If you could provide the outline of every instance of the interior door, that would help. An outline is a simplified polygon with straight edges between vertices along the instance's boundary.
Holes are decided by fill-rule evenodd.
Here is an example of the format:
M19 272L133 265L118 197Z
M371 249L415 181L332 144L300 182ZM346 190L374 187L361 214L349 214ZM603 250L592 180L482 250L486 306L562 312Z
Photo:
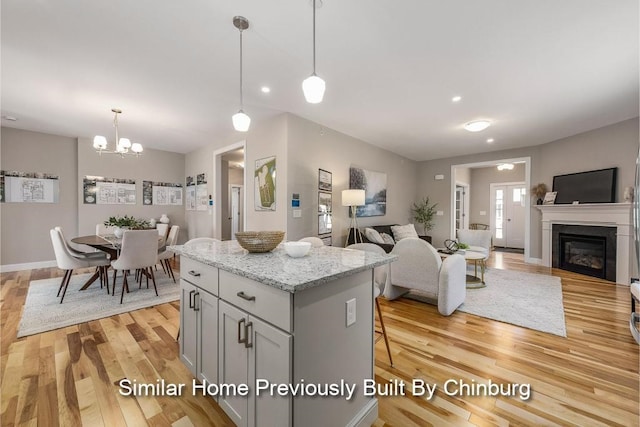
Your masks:
M526 186L523 183L501 185L495 184L491 184L491 228L494 232L494 246L524 249L525 219Z
M456 229L462 229L466 228L466 218L465 209L466 211L465 200L466 190L464 186L456 184L455 201L455 215Z
M235 234L239 231L240 223L240 213L241 187L237 186L231 186L231 201L230 205L231 215L231 239L235 239Z

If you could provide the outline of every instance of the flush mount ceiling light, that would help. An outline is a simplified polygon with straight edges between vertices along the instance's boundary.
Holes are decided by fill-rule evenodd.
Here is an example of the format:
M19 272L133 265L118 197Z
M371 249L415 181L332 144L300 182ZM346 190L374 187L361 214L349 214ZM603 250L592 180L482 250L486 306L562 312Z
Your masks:
M471 132L478 132L484 130L490 126L491 122L487 120L475 120L477 121L472 121L467 123L464 125L464 129Z
M490 144L494 142L495 141L494 138L489 138L485 141Z
M314 104L322 102L323 97L325 90L325 84L324 80L316 75L316 0L313 0L313 71L312 75L303 81L302 86L304 95L307 102Z
M93 146L100 156L102 153L110 154L119 154L122 158L126 155L133 155L138 156L142 153L143 149L142 145L138 143L133 143L127 138L119 138L118 115L122 113L122 110L113 107L112 111L114 114L113 126L115 127L115 140L116 146L115 150L108 150L108 144L107 140L104 136L98 135L95 136L93 142Z
M451 101L455 103L459 102L460 100L461 102L462 97L460 96L454 96Z
M267 86L263 86L262 88L261 86L261 92L267 94L265 93L270 93L271 91L272 90L268 87Z
M499 171L508 170L513 170L514 168L514 164L510 163L503 163L505 164L500 164L496 167Z
M245 17L239 16L235 16L233 19L233 23L240 33L240 110L232 116L233 125L236 131L245 132L249 129L251 120L249 116L243 112L243 84L242 80L243 76L243 43L242 36L243 30L246 30L249 26L249 22Z

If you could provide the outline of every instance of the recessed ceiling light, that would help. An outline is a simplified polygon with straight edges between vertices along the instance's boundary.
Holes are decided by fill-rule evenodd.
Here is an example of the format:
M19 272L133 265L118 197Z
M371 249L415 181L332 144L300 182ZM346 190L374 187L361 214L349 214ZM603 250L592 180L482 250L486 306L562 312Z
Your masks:
M494 142L494 138L489 138L485 141L488 143L492 143Z
M484 130L490 126L491 122L487 120L478 120L470 122L469 122L464 125L464 129L471 132L478 132Z
M262 88L261 86L261 91L266 94L266 93L270 93L271 89L269 87L265 86L263 86Z
M452 101L452 102L456 103L460 101L461 101L462 97L460 96L455 96L451 99Z
M3 119L10 121L17 121L17 118L13 116L7 115L3 115L2 118Z

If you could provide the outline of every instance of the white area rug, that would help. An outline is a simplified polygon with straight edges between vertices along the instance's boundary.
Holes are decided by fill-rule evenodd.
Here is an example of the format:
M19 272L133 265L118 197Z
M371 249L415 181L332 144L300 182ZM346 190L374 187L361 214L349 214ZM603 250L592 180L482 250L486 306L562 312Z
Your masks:
M558 277L492 268L485 271L485 279L486 287L475 289L467 289L465 302L460 306L458 310L479 316L512 324L560 336L566 337L566 329L564 316L561 281ZM422 301L427 301L418 291L411 291L406 297Z
M63 303L60 305L60 298L56 296L62 277L40 280L30 282L26 300L17 334L18 338L106 317L177 300L180 296L180 285L175 283L160 270L155 274L159 297L155 295L152 282L149 283L150 288L146 289L146 282L143 278L143 287L139 290L133 275L129 275L129 293L125 292L123 304L120 304L120 295L122 283L122 275L118 274L115 296L107 295L106 288L101 289L97 279L86 291L78 291L92 274L72 275ZM109 277L111 286L112 272Z

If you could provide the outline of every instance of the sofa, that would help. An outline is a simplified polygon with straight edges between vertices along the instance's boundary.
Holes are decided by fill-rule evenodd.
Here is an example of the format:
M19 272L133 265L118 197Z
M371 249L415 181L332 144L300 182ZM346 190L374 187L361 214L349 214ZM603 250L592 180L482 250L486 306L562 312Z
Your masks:
M376 244L384 249L386 253L390 253L394 249L394 244L382 243L377 242L369 240L366 235L364 231L365 228L372 228L380 233L384 233L395 238L395 237L391 229L392 226L399 225L397 224L390 224L388 225L380 225L365 227L357 230L357 243L370 243ZM356 243L354 238L355 236L352 230L350 230L347 241L348 245ZM431 243L431 236L419 236L421 239Z

